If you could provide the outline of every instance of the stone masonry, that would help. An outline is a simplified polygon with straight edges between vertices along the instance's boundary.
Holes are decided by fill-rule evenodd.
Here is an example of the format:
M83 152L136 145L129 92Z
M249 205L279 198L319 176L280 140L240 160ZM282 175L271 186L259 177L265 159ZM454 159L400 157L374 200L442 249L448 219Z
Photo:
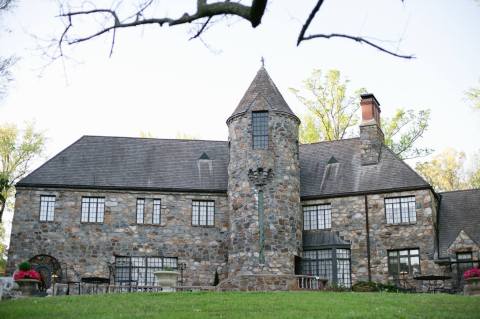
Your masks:
M446 270L438 264L450 265L449 261L458 251L472 251L478 261L478 233L469 226L467 232L456 230L447 244L450 259L439 257L439 248L442 244L438 229L466 222L455 219L460 202L454 204L446 222L440 222L442 214L441 197L433 191L430 185L385 147L381 129L379 104L373 94L362 95L362 119L359 138L299 146L299 120L291 110L271 79L262 67L232 115L227 120L229 141L173 140L88 136L83 137L18 183L8 259L7 273L12 274L19 263L38 255L52 255L62 266L72 267L77 277L96 276L105 277L109 275L108 264L115 261L115 256L148 257L173 257L186 266L183 284L187 286L211 286L217 271L220 281L217 290L286 290L299 289L298 276L322 274L349 286L349 281L340 281L338 268L345 280L351 265L351 283L370 280L385 283L394 280L388 269L388 250L419 250L420 270L422 274L442 274ZM416 222L387 224L385 199L415 196ZM104 223L81 222L82 197L105 197ZM192 222L194 200L214 201L214 226L194 226ZM252 113L263 112L261 136L268 140L268 147L253 148ZM312 228L323 228L331 210L331 228L303 231L303 206L330 204L331 209L309 211ZM54 221L39 221L41 195L55 195ZM151 224L154 200L161 199L161 224ZM145 199L144 223L136 223L137 203L138 198ZM398 209L397 214L413 213L413 200L407 208ZM302 260L304 246L312 251ZM463 211L475 212L480 203ZM410 272L405 278L412 281L414 274ZM333 253L328 257L328 251L314 252L326 248ZM464 215L475 221L474 213ZM478 199L473 190L470 198Z
M50 255L74 268L76 273L82 276L109 276L107 262L114 262L114 255L133 256L151 256L178 257L178 263L186 263L188 267L185 273L185 285L212 285L217 270L222 278L226 277L225 269L227 254L225 239L228 229L227 197L222 194L191 194L148 192L83 190L35 188L37 189L17 189L15 209L8 263L8 272L13 272L18 263L39 254ZM104 223L86 223L80 222L82 196L105 196L105 212ZM215 200L215 227L197 227L191 225L192 200ZM136 224L136 198L146 198L146 221L151 213L153 199L161 199L161 225ZM56 195L55 222L39 222L40 195Z
M268 149L252 149L252 142L251 111L229 121L230 149L229 176L228 194L230 213L229 271L229 275L242 274L293 274L294 268L294 256L298 255L301 245L301 220L299 207L300 199L299 188L300 190L297 138L298 140L298 119L290 115L273 112L269 112L269 144ZM259 260L259 243L258 190L263 190L265 199L264 211L265 221L264 225L265 235L265 263ZM249 176L248 172L270 172L271 177L266 180L264 185Z

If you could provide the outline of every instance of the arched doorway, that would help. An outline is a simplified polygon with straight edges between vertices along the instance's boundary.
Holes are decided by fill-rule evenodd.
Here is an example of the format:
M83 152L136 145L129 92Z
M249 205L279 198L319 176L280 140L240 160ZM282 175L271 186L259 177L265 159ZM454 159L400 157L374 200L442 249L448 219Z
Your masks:
M41 255L37 255L29 259L29 261L34 269L39 272L42 278L43 282L40 288L41 290L45 290L50 288L52 280L52 275L57 275L56 282L61 281L62 273L60 264L57 259L49 255Z

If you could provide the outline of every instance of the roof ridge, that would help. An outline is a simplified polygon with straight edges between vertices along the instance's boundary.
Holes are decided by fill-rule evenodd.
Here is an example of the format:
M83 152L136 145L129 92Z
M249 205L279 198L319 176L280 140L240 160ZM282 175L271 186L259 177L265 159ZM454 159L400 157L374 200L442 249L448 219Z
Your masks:
M359 139L359 137L351 137L353 138L348 138L336 140L322 141L315 142L309 143L298 144L301 146L304 146L317 144L326 143L340 142L345 141L349 141L357 139Z
M141 137L121 136L99 135L84 135L80 138L89 137L119 138L130 139L142 140L140 139L149 140L158 140L183 141L187 142L191 141L196 142L194 141L205 142L219 142L228 143L228 140L216 140L196 139L187 139L167 138L163 138L145 137Z

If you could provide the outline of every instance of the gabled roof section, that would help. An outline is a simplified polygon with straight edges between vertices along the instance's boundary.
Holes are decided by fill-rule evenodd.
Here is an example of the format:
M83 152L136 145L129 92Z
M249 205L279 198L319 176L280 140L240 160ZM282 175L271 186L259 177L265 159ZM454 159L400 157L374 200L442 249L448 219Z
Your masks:
M329 197L372 192L430 188L429 184L403 161L393 154L393 152L384 145L381 154L379 163L375 165L361 165L361 151L359 138L300 145L300 166L301 196L305 199L311 197ZM329 163L333 157L337 163Z
M84 136L51 159L39 168L20 181L17 186L33 186L56 187L139 189L209 191L226 192L227 188L228 142L222 141L183 140L95 136ZM209 162L207 175L198 164L198 160L208 154Z
M298 119L286 102L278 89L264 67L262 66L257 73L236 109L227 120L227 123L233 118L239 115L243 114L249 110L253 110L257 111L264 110L271 110L281 112L292 115Z
M474 241L480 245L480 189L473 189L471 190L465 190L440 193L441 198L439 216L439 247L440 257L448 257L447 250L457 237L462 230Z

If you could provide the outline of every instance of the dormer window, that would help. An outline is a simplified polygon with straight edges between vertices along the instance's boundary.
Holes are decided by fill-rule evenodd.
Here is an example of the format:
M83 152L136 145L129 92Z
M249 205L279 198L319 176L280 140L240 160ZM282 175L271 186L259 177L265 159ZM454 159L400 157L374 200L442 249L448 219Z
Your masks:
M268 149L268 111L257 111L252 113L252 119L253 137L252 135L253 141L253 149Z

